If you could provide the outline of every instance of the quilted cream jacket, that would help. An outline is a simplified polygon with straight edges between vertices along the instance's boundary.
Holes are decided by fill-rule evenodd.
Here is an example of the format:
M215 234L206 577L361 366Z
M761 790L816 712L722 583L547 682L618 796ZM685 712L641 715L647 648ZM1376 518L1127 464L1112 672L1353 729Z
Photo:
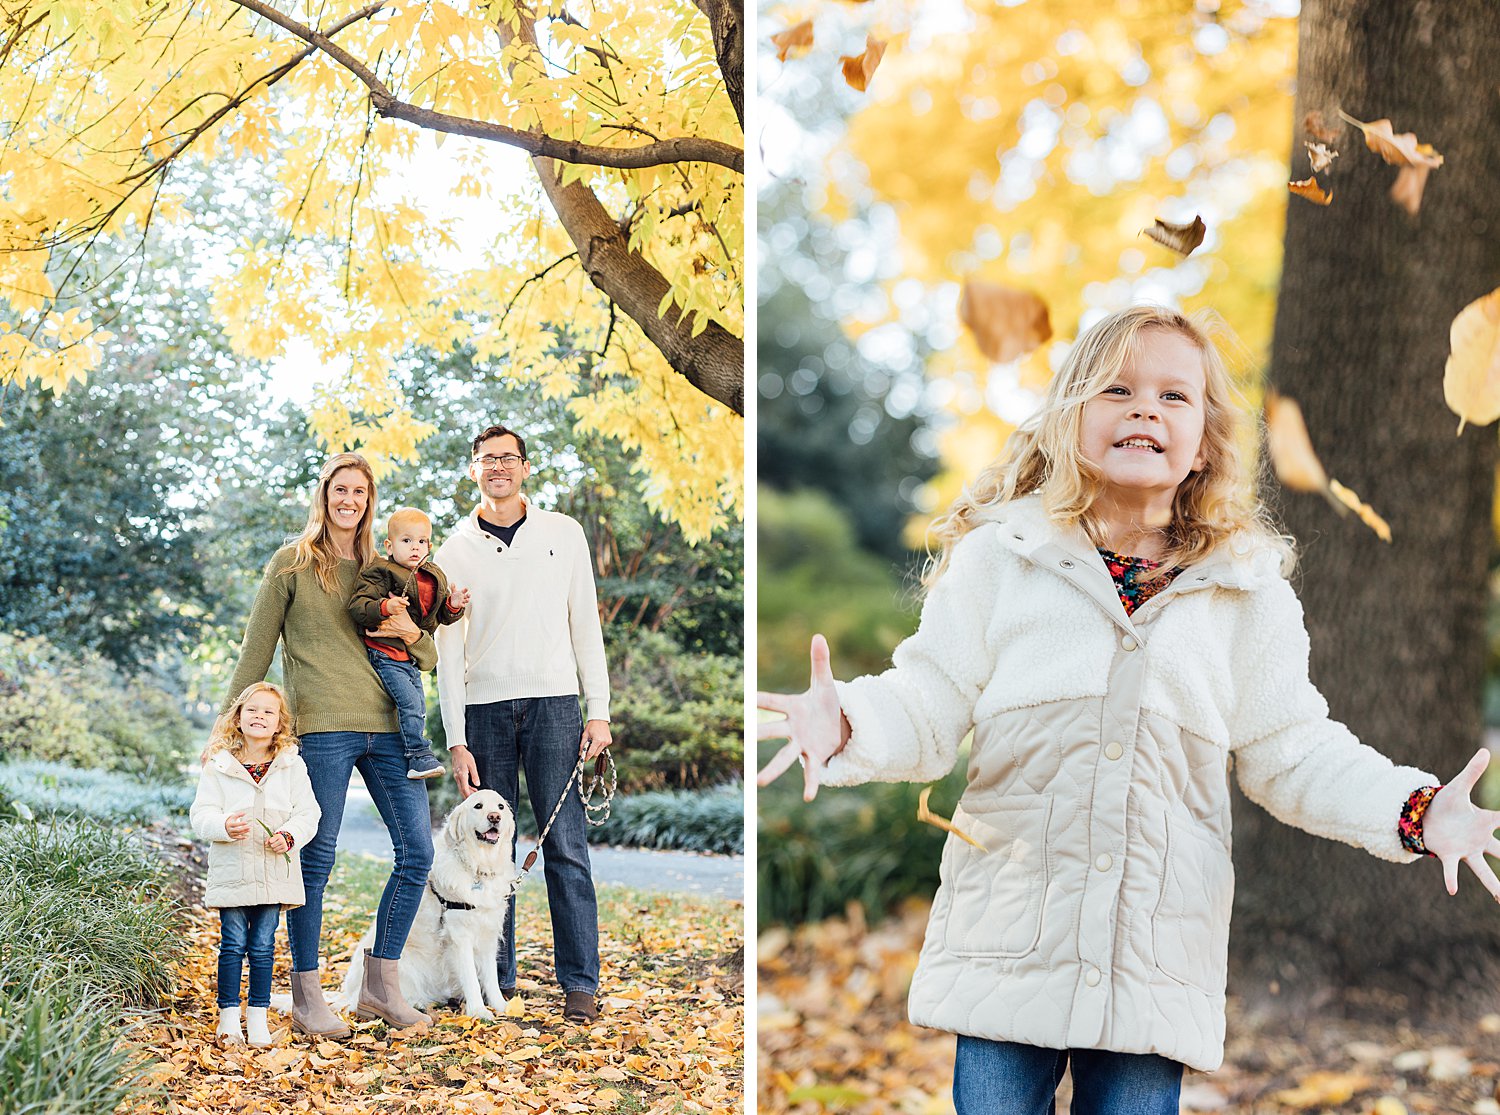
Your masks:
M973 729L967 786L953 820L985 850L950 836L908 1008L913 1022L953 1032L1044 1047L1156 1053L1208 1072L1222 1063L1228 934L1233 890L1228 773L1233 768L1247 796L1287 823L1400 863L1416 859L1398 842L1398 814L1413 789L1440 781L1419 769L1395 766L1334 721L1308 676L1308 641L1298 600L1279 570L1279 556L1265 548L1218 554L1190 569L1127 618L1108 571L1082 530L1056 527L1033 496L1001 506L957 546L949 568L928 597L918 631L895 650L892 670L838 686L853 736L821 775L826 784L937 780L953 767L961 740Z
M190 817L194 833L209 843L205 906L213 908L279 904L286 910L305 904L299 850L316 835L321 814L304 762L294 748L279 753L258 786L237 759L227 751L218 751L204 764ZM267 835L261 821L273 832L284 831L292 836L295 846L288 857L269 852L263 845ZM226 818L233 812L244 812L252 828L245 840L231 840L226 829Z

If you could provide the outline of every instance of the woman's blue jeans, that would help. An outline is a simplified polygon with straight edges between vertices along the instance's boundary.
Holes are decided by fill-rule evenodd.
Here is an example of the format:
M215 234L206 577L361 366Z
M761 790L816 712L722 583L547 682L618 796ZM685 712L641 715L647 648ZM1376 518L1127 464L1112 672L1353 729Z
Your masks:
M1161 1056L1090 1050L1053 1050L958 1035L953 1092L957 1115L1051 1115L1055 1110L1055 1092L1070 1061L1073 1081L1072 1115L1174 1115L1178 1113L1183 1065Z
M583 724L577 696L554 696L503 701L466 707L466 737L479 774L481 787L497 790L514 809L518 810L519 770L525 770L529 798L539 829L551 815L578 760ZM585 814L575 781L542 848L554 944L554 963L558 981L564 991L597 991L599 970L597 902L589 858ZM502 989L516 986L515 899L511 897L497 968Z
M221 1008L236 1007L240 1004L240 986L243 961L248 957L249 965L248 1004L253 1007L269 1007L273 968L275 932L280 920L280 904L220 908L221 939L218 960L217 1003Z
M287 912L288 935L294 972L318 969L324 893L332 869L352 771L358 769L393 841L394 867L378 904L373 956L384 959L399 959L418 908L432 863L433 849L426 783L407 778L407 766L400 733L320 732L301 736L301 751L321 813L318 832L300 851L305 895L304 905Z

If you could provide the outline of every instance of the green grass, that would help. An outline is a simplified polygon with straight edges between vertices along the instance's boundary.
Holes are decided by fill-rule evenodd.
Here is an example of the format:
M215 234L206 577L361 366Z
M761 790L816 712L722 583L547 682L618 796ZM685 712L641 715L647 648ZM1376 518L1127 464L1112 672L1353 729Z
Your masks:
M169 817L186 817L194 795L193 787L186 784L165 785L144 781L121 772L74 768L57 762L25 761L0 764L0 796L9 806L8 816L21 815L86 817L105 824L146 824Z

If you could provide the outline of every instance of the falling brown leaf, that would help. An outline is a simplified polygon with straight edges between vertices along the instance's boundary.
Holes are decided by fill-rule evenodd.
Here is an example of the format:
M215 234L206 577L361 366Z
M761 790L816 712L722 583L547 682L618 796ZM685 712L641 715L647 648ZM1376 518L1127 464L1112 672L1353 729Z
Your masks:
M1293 399L1268 391L1264 404L1268 448L1277 477L1286 487L1302 492L1324 492L1328 484L1328 477L1314 450L1300 407Z
M795 51L799 55L812 47L814 42L812 20L804 20L797 24L771 36L772 43L776 46L778 61L785 62L790 54Z
M976 840L960 830L949 820L932 813L928 807L928 803L932 790L931 786L925 788L920 792L916 818L921 822L926 823L957 836L977 849L982 852L986 851L985 847Z
M1332 200L1332 194L1324 191L1315 177L1307 178L1309 179L1289 182L1288 187L1291 193L1322 206L1328 206Z
M1393 539L1387 522L1352 491L1335 479L1329 478L1314 449L1299 405L1292 399L1269 390L1264 403L1268 448L1276 474L1286 487L1299 491L1320 493L1341 514L1351 511L1382 540L1388 543Z
M867 35L866 48L862 55L840 57L843 76L848 85L860 92L865 92L870 78L880 63L886 48L886 43Z
M1318 143L1305 141L1305 146L1308 150L1311 168L1314 173L1320 173L1325 171L1331 166L1332 160L1339 156L1339 152L1322 143Z
M1143 234L1172 251L1186 257L1201 244L1206 234L1206 226L1201 217L1195 215L1192 222L1187 224L1173 224L1156 217L1153 228L1142 229Z
M1457 432L1462 433L1465 424L1487 425L1500 417L1500 287L1464 307L1450 325L1450 354L1445 365L1444 396L1449 408L1461 417Z
M1402 166L1390 192L1391 198L1411 215L1416 216L1420 208L1430 167L1426 165Z
M1330 128L1326 123L1321 112L1316 109L1307 113L1303 122L1303 130L1316 140L1326 144L1333 144L1339 139L1342 128Z
M1032 351L1052 336L1048 307L1036 294L981 280L965 280L958 309L960 320L971 332L982 353L994 363L1009 363Z
M1346 121L1359 127L1364 133L1367 146L1380 155L1389 165L1410 166L1424 165L1430 168L1442 165L1443 157L1435 151L1431 145L1418 143L1414 133L1393 134L1392 122L1388 118L1364 123L1340 111L1340 116Z

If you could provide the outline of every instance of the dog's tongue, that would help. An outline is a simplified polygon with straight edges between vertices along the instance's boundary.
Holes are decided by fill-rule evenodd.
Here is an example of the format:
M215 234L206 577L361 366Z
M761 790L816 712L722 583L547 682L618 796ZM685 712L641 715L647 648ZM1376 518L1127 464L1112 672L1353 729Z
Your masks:
M499 835L498 830L493 829L478 833L479 838L484 841L493 844L498 843Z

